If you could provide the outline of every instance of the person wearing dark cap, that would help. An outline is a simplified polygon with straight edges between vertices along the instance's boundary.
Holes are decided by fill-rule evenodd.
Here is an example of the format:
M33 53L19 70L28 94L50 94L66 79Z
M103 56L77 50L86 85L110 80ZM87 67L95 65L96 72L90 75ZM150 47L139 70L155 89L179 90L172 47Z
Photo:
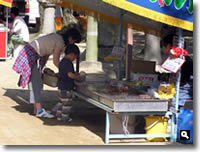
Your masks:
M192 58L189 57L191 56L185 55L184 58L185 61L181 68L181 76L180 83L179 98L178 102L179 107L180 107L184 106L185 102L190 101L188 100L193 100L193 62ZM173 37L176 35L172 34L169 34L163 38L162 44L163 54L167 57L171 55L172 55L171 51L173 44ZM175 106L176 99L175 96L172 100L172 105ZM174 76L170 76L174 79L176 79L172 77Z
M14 33L15 33L22 37L25 42L29 42L29 31L27 25L22 17L19 16L19 9L16 7L12 7L11 10L10 15L13 20L14 20L12 26L11 31L9 32Z
M26 23L22 17L20 16L19 15L19 9L16 7L12 7L11 10L10 15L13 20L14 20L12 26L10 33L11 35L15 35L16 34L18 36L16 41L18 42L17 45L14 45L14 56L16 59L17 55L18 57L19 51L25 46L23 45L29 42L29 31Z

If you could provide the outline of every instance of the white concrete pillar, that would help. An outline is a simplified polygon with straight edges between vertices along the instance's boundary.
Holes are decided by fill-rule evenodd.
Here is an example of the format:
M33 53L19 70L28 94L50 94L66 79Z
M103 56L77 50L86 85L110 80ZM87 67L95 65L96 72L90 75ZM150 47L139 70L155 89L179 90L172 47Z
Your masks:
M42 34L46 34L44 35L55 32L56 31L54 18L55 16L55 5L53 4L48 4L48 3L44 5L44 21L42 29Z

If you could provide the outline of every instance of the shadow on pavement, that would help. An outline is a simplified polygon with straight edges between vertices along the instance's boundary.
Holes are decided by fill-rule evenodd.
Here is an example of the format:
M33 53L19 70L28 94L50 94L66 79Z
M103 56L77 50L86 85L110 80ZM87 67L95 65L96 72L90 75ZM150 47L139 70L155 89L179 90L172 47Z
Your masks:
M73 104L72 113L71 111L71 116L73 120L72 122L62 122L58 121L54 118L55 119L37 118L42 120L44 125L48 125L53 126L61 125L66 126L64 125L73 126L82 126L93 132L104 140L105 124L105 111L102 110L82 100L75 98ZM27 113L31 115L33 115L33 105L29 103L29 91L24 89L9 89L5 88L3 89L7 91L3 95L6 96L12 99L12 101L16 102L18 105L11 107L18 111L22 113ZM44 90L42 99L43 103L43 107L48 110L51 110L58 100L57 97L57 91L48 90Z

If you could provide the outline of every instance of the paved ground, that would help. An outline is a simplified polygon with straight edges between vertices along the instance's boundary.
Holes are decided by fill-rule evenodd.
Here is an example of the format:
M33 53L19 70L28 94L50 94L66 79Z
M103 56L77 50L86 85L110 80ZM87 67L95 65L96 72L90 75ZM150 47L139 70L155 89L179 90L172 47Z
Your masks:
M0 85L0 124L0 132L1 136L0 140L0 144L5 145L13 145L17 144L21 145L41 145L55 145L59 144L64 145L78 145L103 144L103 134L104 126L103 128L104 119L102 111L96 110L96 108L90 106L88 107L85 103L85 101L83 105L80 101L74 103L76 111L72 115L73 119L74 118L72 123L65 123L59 122L53 119L41 119L37 118L32 115L32 105L28 104L28 93L27 88L25 89L18 88L17 84L18 76L15 72L11 70L12 65L15 60L9 60L0 62L1 66L0 67L1 72ZM44 89L44 93L43 97L44 105L47 109L51 109L56 102L56 89L45 86ZM94 111L96 117L91 117L90 112ZM88 109L85 113L84 107ZM100 127L96 127L93 125L102 126Z

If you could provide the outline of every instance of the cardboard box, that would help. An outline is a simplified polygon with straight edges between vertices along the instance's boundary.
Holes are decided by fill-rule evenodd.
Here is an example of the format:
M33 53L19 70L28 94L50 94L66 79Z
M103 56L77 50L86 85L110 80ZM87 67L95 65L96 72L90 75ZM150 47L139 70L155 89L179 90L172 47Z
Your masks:
M156 72L155 73L155 69L156 63L152 61L135 60L133 60L131 64L131 73L130 75L131 79L129 80L134 81L140 81L144 84L142 85L149 86L151 85L158 80L158 76Z
M156 62L152 61L135 60L132 60L131 67L131 71L135 73L150 74L156 74L155 70Z

